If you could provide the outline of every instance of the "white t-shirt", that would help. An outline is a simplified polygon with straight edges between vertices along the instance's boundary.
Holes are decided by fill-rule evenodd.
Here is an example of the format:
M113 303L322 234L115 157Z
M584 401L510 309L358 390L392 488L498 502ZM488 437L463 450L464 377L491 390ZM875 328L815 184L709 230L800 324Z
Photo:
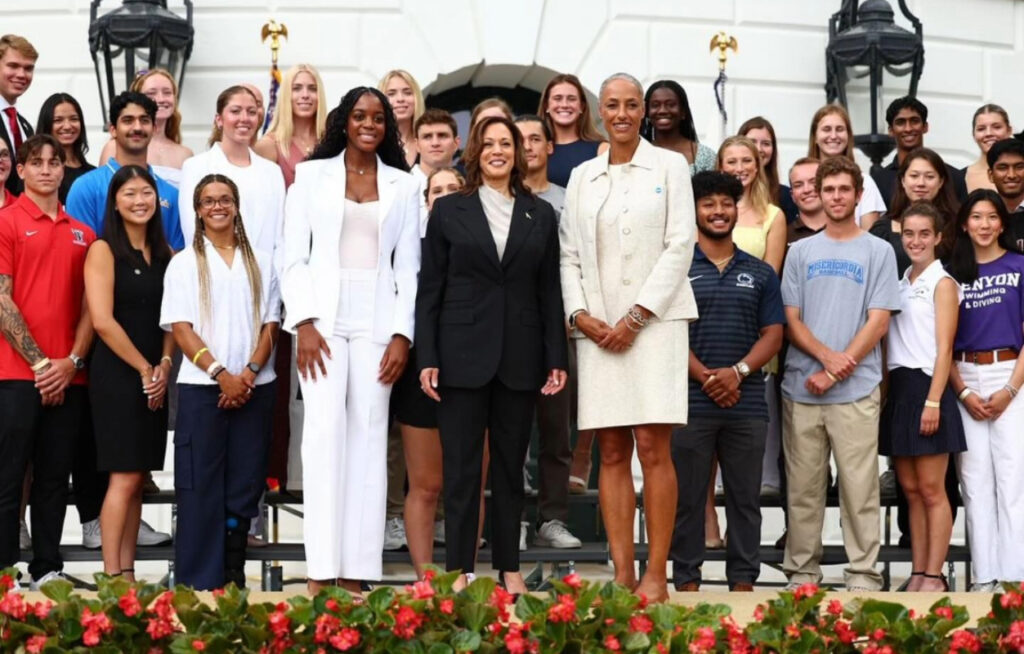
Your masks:
M210 315L208 321L202 320L196 254L191 244L171 260L166 270L160 324L164 330L171 331L173 323L189 322L211 353L232 374L240 374L249 362L254 346L254 335L257 330L252 321L251 291L242 252L236 250L230 269L208 239L204 239L210 277ZM281 301L278 281L268 253L257 250L255 254L261 276L262 297L261 302L262 324L280 322ZM182 363L177 380L180 384L212 385L217 383L186 357ZM276 379L272 358L257 375L255 383L260 386Z
M887 342L887 364L889 371L899 367L922 370L929 376L933 375L937 349L935 334L935 289L941 280L952 277L945 271L940 261L935 260L914 281L910 281L911 268L907 268L899 284L900 302L900 311L891 318ZM963 291L957 283L958 302L963 301Z
M239 187L240 213L248 238L254 249L264 251L272 255L276 270L279 275L283 261L283 249L279 252L283 238L285 191L284 180L280 167L249 150L250 165L245 167L236 166L227 160L219 143L214 143L208 151L187 159L182 167L179 195L179 213L185 245L191 246L195 233L195 212L193 206L194 191L201 179L209 173L218 173L228 177Z
M886 213L887 207L877 186L870 174L863 174L863 192L862 197L856 208L855 216L858 224L861 224L861 218L865 213L878 212L880 215Z
M429 215L425 192L427 187L428 177L417 163L410 171L419 186L419 192L418 196L420 211L420 233L421 239L425 237Z

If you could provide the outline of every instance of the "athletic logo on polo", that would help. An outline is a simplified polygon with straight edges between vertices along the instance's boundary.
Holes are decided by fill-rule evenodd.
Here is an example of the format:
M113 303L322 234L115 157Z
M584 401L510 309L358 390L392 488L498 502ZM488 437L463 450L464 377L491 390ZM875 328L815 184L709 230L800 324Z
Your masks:
M752 289L755 288L755 281L754 277L750 273L742 272L737 275L737 280L736 287L748 288Z
M161 198L160 201L160 206L165 209L170 209L171 205L170 200L169 200L165 198Z
M33 236L38 233L38 230L35 230L31 231L26 231L25 233L26 237L29 237Z
M87 244L84 238L84 232L79 229L72 228L71 230L73 238L72 244L77 245L86 246Z

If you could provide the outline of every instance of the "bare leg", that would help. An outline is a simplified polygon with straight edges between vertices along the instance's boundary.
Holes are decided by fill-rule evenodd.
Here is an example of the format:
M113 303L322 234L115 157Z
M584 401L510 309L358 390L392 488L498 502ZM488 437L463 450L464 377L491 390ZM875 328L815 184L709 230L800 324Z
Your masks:
M917 457L913 458L919 484L919 491L927 524L926 535L922 539L927 545L927 555L924 570L928 575L942 575L952 530L952 512L945 489L945 480L949 457L944 454ZM919 590L942 591L946 588L940 579L924 578Z
M581 493L588 489L592 460L592 448L596 432L592 430L579 431L576 444L573 451L573 456L570 471L570 477L575 477L570 482L570 487L577 492ZM576 481L576 479L582 480L582 483Z
M141 497L141 489L144 476L143 472L111 472L108 487L101 510L100 519L102 553L105 573L112 574L122 573L124 559L123 542L130 537L133 545L128 556L134 561L134 546L138 530L138 522L132 519L130 515L135 512L136 496ZM134 529L128 533L134 521Z
M120 556L121 570L125 579L131 582L136 580L134 568L136 557L137 537L141 520L142 502L146 480L145 475L140 475L138 486L132 498L126 520L120 548Z
M908 522L910 530L912 561L912 571L917 573L926 572L928 549L928 529L923 499L920 493L920 489L915 462L916 457L892 457L898 480L906 498L908 510ZM917 592L925 579L918 574L912 576L906 587L907 592Z
M614 581L630 589L636 588L634 560L633 522L636 510L636 501L632 478L631 463L634 442L632 431L628 427L597 430L601 466L599 476L599 500L602 517L608 537L610 551L615 571Z
M434 519L443 482L441 445L438 430L401 425L402 440L404 448L409 487L404 506L404 519L409 550L418 579L422 579L427 565L433 562L433 533Z
M675 470L671 457L671 427L667 425L643 425L634 428L638 457L642 466L644 482L644 501L649 547L647 568L636 591L645 595L652 602L666 601L668 597L667 586L667 560L674 526L678 492Z

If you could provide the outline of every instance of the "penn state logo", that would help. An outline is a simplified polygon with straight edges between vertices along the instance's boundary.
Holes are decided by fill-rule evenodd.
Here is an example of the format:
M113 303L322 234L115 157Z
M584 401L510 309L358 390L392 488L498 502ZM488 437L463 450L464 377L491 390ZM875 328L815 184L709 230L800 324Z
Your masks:
M742 272L737 275L737 280L736 287L748 288L752 289L755 288L755 282L754 278L750 273Z
M84 234L83 230L79 229L72 228L71 231L73 238L72 244L76 245L85 246L87 245L84 238Z

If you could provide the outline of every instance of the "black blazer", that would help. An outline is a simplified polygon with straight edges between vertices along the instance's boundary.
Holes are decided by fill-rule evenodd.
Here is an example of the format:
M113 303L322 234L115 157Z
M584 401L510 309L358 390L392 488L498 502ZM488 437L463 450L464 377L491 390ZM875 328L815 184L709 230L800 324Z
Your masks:
M415 339L418 369L439 367L439 385L461 388L481 388L496 377L512 390L537 391L543 386L548 370L568 368L567 347L559 269L559 244L555 211L545 200L522 194L516 197L505 251L501 262L477 191L470 195L454 194L436 200L423 242L416 310Z
M0 136L7 145L11 154L12 164L12 169L6 182L5 186L13 195L20 195L23 190L23 183L17 172L17 154L8 132L9 127L7 114L0 112L0 119L5 124L0 130ZM18 120L26 139L34 133L32 125L18 112Z

